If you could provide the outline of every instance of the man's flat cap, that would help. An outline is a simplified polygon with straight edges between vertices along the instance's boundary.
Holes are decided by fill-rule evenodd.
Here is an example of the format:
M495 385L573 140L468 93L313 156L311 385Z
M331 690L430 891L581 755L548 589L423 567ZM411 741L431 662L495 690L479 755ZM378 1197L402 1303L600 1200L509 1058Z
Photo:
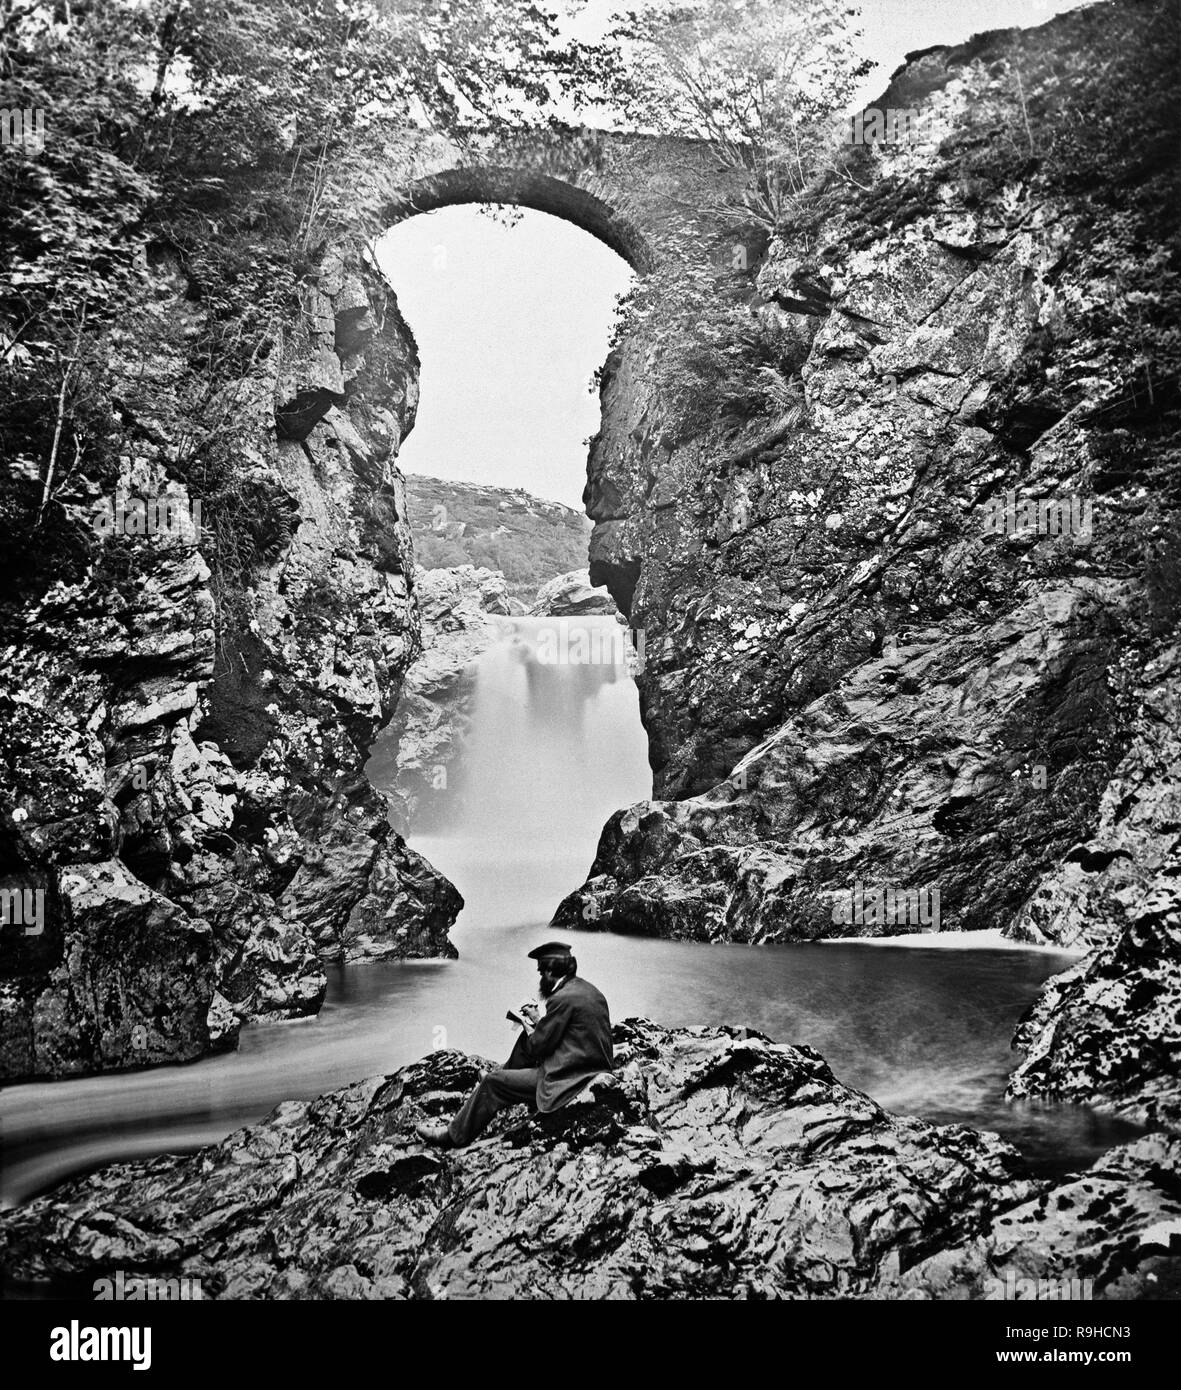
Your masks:
M538 960L553 958L568 958L572 953L571 947L565 943L557 942L547 942L528 953L528 958Z

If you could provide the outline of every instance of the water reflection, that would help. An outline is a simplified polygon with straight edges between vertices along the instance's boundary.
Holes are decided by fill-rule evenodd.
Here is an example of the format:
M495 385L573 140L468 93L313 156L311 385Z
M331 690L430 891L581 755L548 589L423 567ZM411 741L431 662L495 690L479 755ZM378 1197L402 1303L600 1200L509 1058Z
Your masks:
M770 947L712 946L587 933L574 936L581 969L607 994L615 1019L643 1013L669 1025L726 1022L751 1026L778 1040L807 1043L825 1055L837 1076L895 1111L999 1131L1047 1172L1082 1166L1137 1130L1072 1106L1005 1104L1011 1027L1045 979L1069 960L1044 952L865 947L854 944ZM333 971L327 1005L316 1020L247 1030L239 1052L180 1067L13 1087L0 1092L5 1157L0 1192L8 1205L76 1170L115 1159L198 1146L260 1118L282 1098L310 1098L361 1077L387 1071L425 1054L439 1042L503 1060L513 1039L503 1011L531 990L535 975L525 953L551 933L543 920L525 926L486 928L474 923L455 931L461 960L374 965Z

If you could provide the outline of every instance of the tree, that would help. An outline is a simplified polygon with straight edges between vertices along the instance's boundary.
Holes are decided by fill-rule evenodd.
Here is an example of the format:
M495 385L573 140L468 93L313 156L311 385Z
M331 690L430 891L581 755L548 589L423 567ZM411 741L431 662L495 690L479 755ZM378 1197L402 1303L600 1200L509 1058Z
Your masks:
M222 425L233 425L234 388L259 368L298 306L296 288L337 230L353 177L388 131L426 127L463 142L553 122L553 97L594 83L586 57L561 41L556 18L541 5L509 0L85 0L0 2L0 108L44 114L45 141L2 149L0 159L0 446L14 466L0 481L0 521L9 533L29 537L26 577L48 556L42 540L74 503L79 463L106 487L127 450L127 433L142 428L176 446L171 466L209 495L232 494L239 461ZM175 292L200 305L198 334L180 334L166 309ZM176 390L160 391L156 366L178 362ZM154 263L173 267L174 290L150 273Z
M838 0L698 0L670 11L654 8L627 14L610 36L629 56L628 70L615 89L615 98L632 119L662 132L693 136L708 141L723 166L748 175L752 186L740 199L741 210L771 231L781 223L792 201L831 157L837 136L835 118L845 109L860 78L873 66L854 54L853 10Z

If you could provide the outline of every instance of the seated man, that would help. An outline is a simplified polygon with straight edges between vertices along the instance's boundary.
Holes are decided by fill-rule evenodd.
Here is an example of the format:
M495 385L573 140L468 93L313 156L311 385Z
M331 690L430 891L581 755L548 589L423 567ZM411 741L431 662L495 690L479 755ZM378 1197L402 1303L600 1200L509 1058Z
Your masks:
M513 1104L531 1102L544 1114L559 1108L574 1097L592 1076L613 1069L613 1049L608 1005L600 990L576 975L577 964L569 946L552 941L528 953L537 962L545 1014L541 1017L535 1004L522 1010L534 1026L532 1033L521 1035L506 1066L487 1073L448 1126L418 1125L417 1132L426 1142L459 1148L475 1140L499 1110Z

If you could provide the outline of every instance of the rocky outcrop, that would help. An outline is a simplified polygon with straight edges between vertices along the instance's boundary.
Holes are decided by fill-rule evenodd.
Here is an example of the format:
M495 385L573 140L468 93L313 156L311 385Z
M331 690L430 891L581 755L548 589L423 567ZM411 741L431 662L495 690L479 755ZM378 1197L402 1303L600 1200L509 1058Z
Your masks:
M622 810L606 825L588 881L559 907L555 922L702 940L768 941L1000 926L1019 939L1096 948L1097 953L1051 985L1017 1036L1028 1057L1014 1077L1014 1094L1052 1094L1175 1125L1181 1018L1176 936L1179 503L1176 346L1168 325L1181 303L1170 240L1176 169L1168 150L1178 76L1161 55L1177 42L1176 13L1165 4L1113 3L1061 15L1039 29L996 33L911 57L874 107L916 116L915 137L844 148L789 224L748 269L749 338L763 353L753 384L772 383L773 410L718 397L712 412L679 410L661 330L624 341L603 377L603 426L590 455L591 580L606 583L647 646L638 682L659 799ZM940 897L936 921L916 921L902 893ZM880 893L888 913L849 910Z
M1017 1154L995 1136L890 1116L866 1096L841 1084L812 1049L775 1044L743 1028L664 1029L640 1019L616 1027L617 1073L599 1078L572 1104L545 1117L512 1108L473 1147L457 1152L423 1148L413 1125L453 1114L480 1071L476 1059L450 1051L308 1102L284 1102L264 1121L194 1155L119 1165L74 1182L0 1219L0 1258L9 1279L27 1285L91 1281L115 1269L200 1278L206 1298L607 1298L640 1299L808 1297L1000 1297L988 1279L1070 1276L1093 1281L1096 1298L1141 1297L1164 1273L1175 1279L1181 1212L1176 1193L1181 1143L1156 1137L1106 1155L1094 1169L1055 1184L1026 1177Z
M513 607L503 573L466 565L449 569L417 570L416 589L422 621L423 651L405 680L394 718L381 732L366 768L367 776L387 796L392 824L404 835L413 827L420 834L454 802L454 765L470 724L476 660L495 641L498 631L492 617L510 615Z
M604 587L591 587L588 569L581 569L557 576L539 589L530 613L539 616L567 616L600 615L615 616L618 612L614 601Z
M1008 1092L1014 1096L1046 1096L1099 1108L1143 1123L1181 1130L1181 895L1181 857L1173 857L1150 890L1126 910L1126 924L1115 941L1084 959L1071 970L1052 979L1016 1032L1015 1044L1027 1055L1012 1077Z
M1138 694L1131 744L1100 797L1096 823L1085 841L1072 847L1062 862L1043 877L1011 928L1011 936L1039 943L1090 944L1119 934L1147 895L1165 887L1171 873L1168 864L1181 845L1181 652L1174 644L1147 665Z
M1175 848L1170 858L1145 874L1145 882L1128 888L1120 904L1118 936L1069 971L1052 979L1018 1028L1014 1044L1027 1055L1010 1080L1011 1096L1042 1095L1097 1107L1145 1124L1181 1129L1181 854Z
M1175 25L1168 7L1116 4L1061 16L1039 30L995 34L912 58L877 104L941 123L937 139L847 149L848 178L828 177L750 275L750 314L793 406L689 427L661 390L661 343L636 335L613 358L603 386L604 424L590 455L591 580L606 582L646 642L640 697L660 799L621 812L607 825L589 881L558 918L666 935L759 941L904 930L910 923L841 920L837 902L856 887L939 891L942 928L998 927L1056 942L1106 942L1119 929L1092 890L1095 867L1117 858L1112 894L1138 856L1116 842L1085 852L1113 776L1112 811L1167 752L1140 739L1140 706L1171 700L1172 667L1157 660L1177 621L1176 396L1164 305L1178 302L1164 249L1171 176L1162 141L1176 81L1156 57ZM1059 82L1096 121L1137 99L1119 156L1054 113ZM1146 810L1120 820L1129 842L1148 835L1156 862L1171 832L1149 830ZM1115 47L1144 80L1125 85L1104 64ZM1027 136L1017 72L1035 98Z
M240 1019L301 1016L317 1010L325 991L324 961L453 954L446 933L462 901L389 827L383 803L359 770L419 644L410 534L395 454L414 417L418 379L415 347L388 292L357 257L328 251L302 281L295 325L262 364L222 391L211 408L224 450L203 494L186 474L184 403L192 384L182 345L205 326L177 271L159 277L155 314L173 319L172 354L131 334L115 389L127 441L116 466L86 461L66 478L51 505L56 550L7 598L4 626L19 684L7 701L0 751L6 776L0 811L3 867L15 881L44 884L46 924L39 936L4 928L0 938L0 1074L12 1077L188 1059L231 1040ZM95 526L95 506L122 497L171 502L175 523L159 527Z
M1090 1169L1061 1181L995 1220L985 1233L927 1257L884 1284L875 1296L890 1299L1087 1299L1112 1300L1174 1299L1179 1292L1181 1227L1176 1180L1181 1141L1158 1133L1109 1151Z
M178 1060L185 1039L204 1039L207 1046L233 1038L237 1023L215 1007L215 950L212 929L136 879L120 860L74 863L45 879L51 886L47 919L40 935L20 936L8 948L30 975L37 971L43 984L31 1002L21 997L18 983L6 980L0 988L1 1054L28 1070L70 1072L95 1066L123 1067Z
M674 937L760 942L838 936L892 935L909 930L968 930L999 925L999 904L1028 890L1031 867L1055 830L1061 847L1080 808L1018 776L990 748L990 731L1016 719L1035 694L1042 663L1085 633L1092 606L1058 593L1041 596L991 628L974 651L980 663L970 695L963 688L967 641L933 634L864 663L846 675L839 692L818 699L738 763L730 778L708 793L676 802L646 802L616 814L605 828L587 886L560 907L557 920ZM921 891L940 915L929 923L892 916L873 922L843 911L856 884ZM1016 834L1023 823L1042 838L1021 842Z
M1173 646L1148 668L1151 681L1139 710L1136 737L1102 796L1097 827L1040 886L1018 923L1019 933L1031 939L1085 937L1099 925L1110 935L1106 944L1067 973L1054 978L1018 1028L1015 1043L1026 1055L1009 1084L1012 1096L1039 1094L1088 1104L1149 1124L1181 1128L1181 679L1181 653Z

